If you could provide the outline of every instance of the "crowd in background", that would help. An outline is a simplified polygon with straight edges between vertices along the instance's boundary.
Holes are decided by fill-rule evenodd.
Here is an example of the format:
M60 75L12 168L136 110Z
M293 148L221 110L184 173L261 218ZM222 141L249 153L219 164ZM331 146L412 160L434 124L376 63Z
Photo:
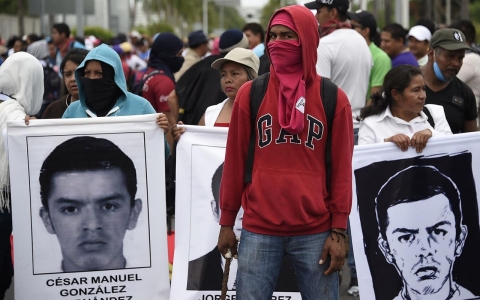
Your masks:
M0 40L0 65L19 52L25 52L36 58L43 69L43 90L42 103L37 111L24 111L38 119L84 117L95 117L152 113L164 113L167 120L157 120L166 131L167 173L167 191L174 189L175 144L185 130L175 124L185 124L228 127L236 95L244 83L273 70L265 41L271 39L259 23L249 23L243 28L226 30L220 37L208 36L203 31L193 31L183 40L171 33L159 33L151 38L134 30L127 35L121 33L109 41L102 41L93 36L73 37L67 24L59 23L52 26L50 36L44 38L33 33L21 37L15 36ZM405 151L410 145L421 152L431 136L477 131L480 94L480 47L476 42L475 26L468 20L459 20L447 28L439 29L435 23L427 19L420 19L410 29L392 22L379 30L375 16L366 11L348 12L348 1L335 0L330 6L312 2L307 8L317 10L316 16L320 37L315 73L329 79L345 92L351 104L354 142L358 144L392 142ZM355 297L359 294L352 244L350 240L348 265L352 269L348 292ZM0 260L0 300L10 284L12 266ZM11 228L1 223L2 238L0 251L5 252L4 236L10 236ZM0 83L0 102L13 97ZM2 222L8 222L9 209L0 206ZM402 123L415 128L410 136L402 131ZM8 184L0 181L0 188L6 197ZM174 201L173 194L167 194L167 201L173 206ZM420 110L412 108L414 99L421 104ZM104 80L99 88L97 77ZM417 96L405 96L407 92ZM435 120L434 125L426 120Z

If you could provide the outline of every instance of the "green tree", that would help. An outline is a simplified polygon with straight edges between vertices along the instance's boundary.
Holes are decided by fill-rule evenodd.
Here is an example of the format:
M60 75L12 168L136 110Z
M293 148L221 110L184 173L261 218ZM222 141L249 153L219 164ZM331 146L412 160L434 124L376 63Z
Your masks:
M185 35L192 30L192 25L195 23L202 23L203 13L203 0L146 0L144 3L144 8L148 11L154 11L159 13L163 12L165 16L165 23L180 30L181 35ZM241 28L245 22L234 7L224 6L224 28ZM210 30L220 27L220 6L210 0L208 3L208 24ZM184 24L188 24L185 29Z
M260 24L261 24L263 28L267 28L268 24L269 21L274 12L280 8L281 8L281 0L269 0L269 2L263 7L260 19Z

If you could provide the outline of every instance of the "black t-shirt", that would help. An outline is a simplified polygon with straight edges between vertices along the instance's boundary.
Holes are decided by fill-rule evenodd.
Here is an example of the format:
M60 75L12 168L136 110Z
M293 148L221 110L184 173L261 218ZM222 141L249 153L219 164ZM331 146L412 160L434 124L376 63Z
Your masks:
M477 116L476 99L473 92L466 84L456 77L449 85L442 90L434 92L426 85L426 103L440 105L444 107L446 118L453 134L460 133L463 131L464 121L476 120Z

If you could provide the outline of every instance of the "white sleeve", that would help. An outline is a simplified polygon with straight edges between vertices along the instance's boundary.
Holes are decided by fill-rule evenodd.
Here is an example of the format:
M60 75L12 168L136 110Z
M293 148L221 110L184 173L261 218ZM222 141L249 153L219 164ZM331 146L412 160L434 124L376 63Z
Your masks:
M328 44L324 43L322 45L321 41L320 44L317 50L317 59L316 70L318 75L331 79L332 60L331 49L330 49Z
M376 137L375 133L369 125L364 122L366 121L361 121L359 125L358 140L358 145L372 144L376 143Z
M452 132L446 118L443 106L439 105L428 104L424 106L426 106L432 116L433 120L434 120L435 126L434 130L432 132L432 137L437 136L453 135L452 134Z
M147 63L138 56L137 55L133 55L131 56L132 64L133 65L135 66L134 71L141 70L147 67Z
M457 76L459 79L466 83L468 82L475 77L476 73L473 65L471 64L467 64L464 62Z

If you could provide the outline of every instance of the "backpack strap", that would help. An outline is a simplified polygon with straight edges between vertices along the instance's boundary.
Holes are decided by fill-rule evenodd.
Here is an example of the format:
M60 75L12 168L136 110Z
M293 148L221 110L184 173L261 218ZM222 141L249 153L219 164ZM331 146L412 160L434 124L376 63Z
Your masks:
M145 82L150 78L158 74L160 74L160 71L155 69L156 70L154 70L147 74L147 73L143 75L142 81Z
M328 131L327 136L325 152L326 176L327 191L330 191L330 183L332 168L332 159L331 155L332 141L332 132L333 122L335 115L336 106L337 100L338 87L332 82L328 79L322 78L320 88L320 95L327 119L327 127Z
M427 120L430 125L435 129L435 122L427 106L424 105L423 110L423 111L428 118L428 120Z
M251 127L251 131L245 170L245 178L244 176L245 183L251 183L252 181L253 162L256 143L256 127L255 125L258 111L261 104L265 95L268 85L270 73L266 73L254 79L252 82L250 94L250 111Z

